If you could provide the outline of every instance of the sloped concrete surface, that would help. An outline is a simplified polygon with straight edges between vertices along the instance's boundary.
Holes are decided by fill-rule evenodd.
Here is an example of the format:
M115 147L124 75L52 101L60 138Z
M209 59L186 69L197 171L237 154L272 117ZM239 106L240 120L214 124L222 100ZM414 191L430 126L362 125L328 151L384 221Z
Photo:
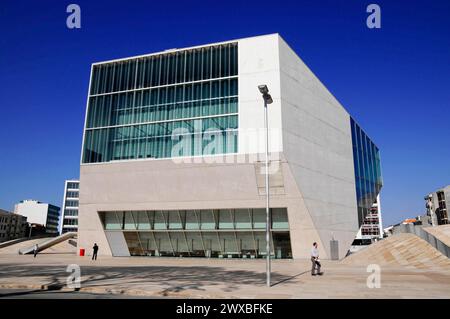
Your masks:
M40 244L48 240L50 238L37 238L39 239L34 239L28 240L12 245L5 247L0 249L0 255L3 254L19 254L19 250L34 246L36 244Z
M385 266L399 266L407 268L412 268L433 271L442 271L450 273L450 260L429 244L424 240L413 234L403 233L388 238L373 244L365 249L349 256L342 261L343 264L348 265L368 264L369 263Z
M450 224L448 225L444 225L433 227L426 227L422 229L435 237L441 241L446 245L450 247Z

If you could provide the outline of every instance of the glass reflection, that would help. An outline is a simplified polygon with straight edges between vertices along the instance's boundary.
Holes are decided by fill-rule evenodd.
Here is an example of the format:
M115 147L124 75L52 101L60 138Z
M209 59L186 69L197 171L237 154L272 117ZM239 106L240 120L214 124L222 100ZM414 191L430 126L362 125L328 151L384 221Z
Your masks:
M265 217L264 209L222 209L218 210L190 210L101 212L100 216L105 229L109 231L123 231L131 256L177 256L231 258L258 258L266 255L265 228ZM275 258L288 258L292 257L286 208L272 208L271 213L271 255Z

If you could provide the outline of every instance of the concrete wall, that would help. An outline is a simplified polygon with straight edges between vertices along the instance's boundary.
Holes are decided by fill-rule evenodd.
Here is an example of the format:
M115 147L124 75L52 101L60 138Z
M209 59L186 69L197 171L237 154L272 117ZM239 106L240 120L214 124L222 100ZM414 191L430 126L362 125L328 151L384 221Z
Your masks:
M332 237L339 240L339 254L342 259L358 231L357 209L350 123L349 115L341 105L283 40L279 37L280 63L280 73L283 140L283 151L298 187L302 195L308 212L327 252L329 252L329 243Z
M239 106L239 153L244 154L250 154L255 153L264 154L265 150L264 106L262 97L258 89L258 85L266 84L273 99L273 103L269 105L268 110L269 123L271 142L269 145L270 152L282 152L281 124L280 83L279 61L278 38L277 34L262 36L244 39L238 41L238 68L239 78L238 82Z
M111 251L98 214L99 211L130 210L206 209L237 208L265 208L265 196L258 191L258 164L250 163L232 164L188 163L176 163L171 160L142 161L82 165L80 172L80 203L78 241L79 248L90 248L95 241L100 247L99 254L111 255ZM271 207L287 207L291 234L292 249L294 258L308 258L312 241L320 241L319 235L315 230L287 163L282 159L280 164L282 192L278 189L278 194L271 197ZM236 156L229 156L230 160L237 162ZM115 239L116 243L122 241ZM272 193L276 192L275 186Z

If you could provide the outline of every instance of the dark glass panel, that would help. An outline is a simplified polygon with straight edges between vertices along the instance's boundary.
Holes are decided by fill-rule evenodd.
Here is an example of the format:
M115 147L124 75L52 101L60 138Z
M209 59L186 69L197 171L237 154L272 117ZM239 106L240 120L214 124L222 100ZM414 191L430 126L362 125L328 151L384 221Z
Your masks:
M176 83L180 83L184 82L185 66L185 52L180 52L182 53L177 53L177 57L176 68L177 68L176 73Z
M211 77L214 78L218 78L220 75L220 49L219 47L215 47L213 48L212 49L212 64Z
M195 55L194 76L194 80L197 81L201 80L202 78L202 51L200 50L195 50Z
M203 61L203 65L202 69L203 73L203 79L210 79L211 77L211 48L207 47L208 48L202 48Z

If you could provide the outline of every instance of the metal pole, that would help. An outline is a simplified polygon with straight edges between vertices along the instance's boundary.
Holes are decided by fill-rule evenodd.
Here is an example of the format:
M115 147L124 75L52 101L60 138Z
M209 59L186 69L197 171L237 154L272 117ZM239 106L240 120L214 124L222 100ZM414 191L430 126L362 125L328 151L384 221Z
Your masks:
M271 270L270 263L270 223L269 200L269 183L268 160L268 149L269 145L268 122L268 117L267 102L264 98L264 107L265 109L264 118L266 134L265 139L266 139L265 152L265 179L266 201L266 283L269 288L271 283L270 274Z

